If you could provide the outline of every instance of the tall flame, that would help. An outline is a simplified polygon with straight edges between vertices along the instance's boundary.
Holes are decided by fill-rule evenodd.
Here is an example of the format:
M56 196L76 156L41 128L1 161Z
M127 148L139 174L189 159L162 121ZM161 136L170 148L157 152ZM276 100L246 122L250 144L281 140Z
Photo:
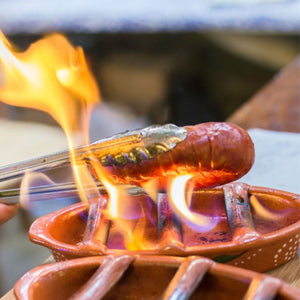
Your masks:
M187 182L193 177L190 175L181 175L183 176L178 176L174 178L171 182L168 194L173 208L175 212L179 215L183 216L185 221L187 222L189 226L193 227L198 230L208 230L215 226L216 222L205 216L191 211L189 208L187 203L190 202L191 194L186 195L186 188Z
M89 144L89 124L90 114L95 103L100 100L99 90L95 81L87 65L83 51L81 47L74 48L65 37L59 34L52 34L40 40L33 44L24 52L17 52L0 31L0 69L2 72L2 81L0 91L0 99L7 104L24 107L32 108L47 112L58 122L65 132L70 151L70 156L78 191L82 201L91 203L96 198L100 197L98 189L88 169L84 163L79 161L75 156L73 149L76 146L82 144ZM87 184L94 187L87 191L82 187ZM21 195L22 204L26 203L24 195ZM22 193L26 193L26 189L22 189Z
M0 31L0 67L3 75L0 93L0 100L11 105L34 108L49 113L62 127L67 133L77 130L87 129L87 124L85 119L88 115L92 107L100 98L97 85L87 65L82 48L78 47L74 48L65 37L59 34L52 34L34 43L25 52L17 52L5 37Z
M2 81L0 89L0 100L10 105L37 109L48 113L58 122L65 132L69 146L72 164L76 181L79 187L80 196L83 200L88 201L88 197L83 190L82 185L87 182L91 183L93 180L87 169L83 164L77 163L72 149L79 144L89 144L88 134L90 113L94 105L100 98L98 87L88 67L82 48L78 47L74 48L62 34L52 34L34 43L24 52L19 52L14 48L0 30L0 69L2 73Z
M52 34L34 43L25 52L20 52L15 49L0 31L0 69L2 76L2 80L0 88L0 100L10 105L37 109L48 113L60 124L66 135L70 151L70 156L78 191L82 200L91 203L91 207L98 207L93 199L102 199L91 174L85 164L76 157L73 150L76 145L89 144L89 124L90 114L94 106L100 99L98 87L88 67L82 48L72 46L65 37L59 34ZM91 155L90 160L97 175L102 181L109 193L110 198L105 213L118 224L124 235L127 248L132 250L153 248L152 242L144 240L144 231L148 217L147 212L140 203L140 214L137 218L138 222L132 222L128 216L129 210L122 205L130 206L130 196L123 190L114 186L103 169L99 161ZM216 224L207 217L190 211L187 202L190 197L186 197L185 186L191 175L176 177L170 186L169 195L174 211L184 217L190 225L195 225L199 229L207 230ZM83 187L87 184L94 184L94 188L89 190L88 194ZM144 190L153 190L145 184ZM90 232L86 236L90 238ZM91 232L96 234L97 230ZM155 198L155 194L150 195ZM120 206L120 202L125 203Z
M99 199L106 203L99 192L93 178L84 162L76 157L73 150L76 145L89 144L89 126L90 114L94 106L100 99L99 90L86 61L83 51L81 47L73 47L62 34L52 34L34 43L24 52L16 51L0 30L0 70L2 74L2 80L0 88L0 100L10 105L37 109L49 113L59 124L63 129L67 138L74 175L81 200L90 203L94 208ZM117 205L120 193L111 183L98 160L90 152L90 160L97 174L97 178L100 178L108 191L110 196L110 202L109 214L111 218L115 218L118 211ZM97 234L97 227L87 234L88 238L98 238L90 235ZM20 199L26 204L26 188L24 188ZM28 186L32 181L25 178L22 187ZM90 187L87 192L84 187L87 183Z

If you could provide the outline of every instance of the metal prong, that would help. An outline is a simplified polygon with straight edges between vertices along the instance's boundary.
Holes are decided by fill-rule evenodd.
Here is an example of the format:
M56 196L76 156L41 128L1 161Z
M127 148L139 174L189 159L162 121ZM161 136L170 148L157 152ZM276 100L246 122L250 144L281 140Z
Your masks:
M62 184L48 185L32 187L28 187L27 193L30 197L30 201L39 201L64 198L79 198L78 191L76 187L75 183L64 183ZM20 201L20 188L16 188L14 189L0 190L0 203L8 205L18 204ZM127 190L130 195L142 194L145 193L143 189L139 187L126 185ZM105 194L105 188L101 182L96 182L97 188ZM94 187L86 185L82 187L86 190L90 188L93 189Z
M139 130L128 131L128 132L118 134L108 138L100 140L89 145L81 146L74 149L75 159L84 164L92 156L97 157L98 159L107 154L113 155L121 151L128 152L136 147L146 147L155 143L160 143L169 149L173 148L178 143L186 138L186 129L182 127L178 127L172 124L168 124L163 126L152 126ZM46 170L50 170L70 164L70 159L69 150L40 157L34 159L16 163L0 169L0 182L19 177L24 175L25 172L32 172L37 171L42 172Z
M22 176L23 176L25 172L32 172L37 171L42 172L46 170L54 169L60 167L70 164L70 155L69 150L56 153L25 161L12 164L1 169L0 170L0 181L4 181ZM124 143L129 143L135 141L139 141L139 136L134 135L132 136L127 136L121 139L104 139L92 144L79 147L74 150L75 156L78 160L82 160L86 159L92 154L97 154L97 152L101 152L105 153L108 149L113 150L111 149Z
M78 197L78 192L75 183L64 183L62 184L48 185L32 187L28 188L27 193L32 201L48 200L62 198L69 198ZM20 201L20 188L14 189L0 190L0 203L8 205L18 204ZM97 182L97 188L100 190L105 190L101 182ZM87 185L84 188L86 189L93 188Z

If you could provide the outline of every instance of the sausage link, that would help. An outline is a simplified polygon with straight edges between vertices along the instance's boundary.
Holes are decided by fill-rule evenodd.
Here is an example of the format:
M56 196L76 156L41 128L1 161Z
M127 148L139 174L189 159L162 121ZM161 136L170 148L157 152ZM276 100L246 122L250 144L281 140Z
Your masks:
M221 122L209 122L191 126L184 127L187 131L186 138L170 150L159 153L152 158L151 155L140 156L140 159L127 160L123 163L108 165L102 164L116 182L139 185L151 179L158 178L161 186L165 186L167 178L171 176L191 174L198 189L199 187L211 187L224 184L238 179L249 171L254 162L254 146L250 137L246 131L234 124ZM142 152L149 151L144 149Z

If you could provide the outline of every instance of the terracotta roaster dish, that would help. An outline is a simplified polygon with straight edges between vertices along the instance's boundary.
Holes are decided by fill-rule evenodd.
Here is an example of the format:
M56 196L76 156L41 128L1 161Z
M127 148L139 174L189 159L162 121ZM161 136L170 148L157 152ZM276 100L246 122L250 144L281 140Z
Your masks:
M126 254L119 256L98 256L82 258L37 267L27 273L16 283L14 291L17 298L21 300L79 299L84 300L107 299L164 299L182 299L242 299L246 300L255 299L300 299L300 292L279 279L247 270L218 263L206 258L194 256L185 258L162 256L138 256Z
M300 196L289 192L260 187L254 187L239 183L231 183L220 188L205 189L194 191L190 207L193 212L198 212L217 220L216 226L206 231L197 231L177 219L176 223L163 219L160 215L161 209L145 195L133 196L138 208L142 205L146 211L144 237L156 246L151 249L130 251L125 248L124 238L118 230L118 226L112 220L110 230L106 229L107 239L105 245L96 245L82 242L85 229L88 209L87 205L82 203L73 205L49 214L38 219L33 223L29 231L29 237L33 242L49 248L57 261L83 257L112 254L188 256L195 255L203 256L220 263L224 263L259 272L264 272L285 263L295 256L299 247L300 233ZM251 205L253 198L272 215L270 219L261 216ZM133 204L131 210L136 209Z

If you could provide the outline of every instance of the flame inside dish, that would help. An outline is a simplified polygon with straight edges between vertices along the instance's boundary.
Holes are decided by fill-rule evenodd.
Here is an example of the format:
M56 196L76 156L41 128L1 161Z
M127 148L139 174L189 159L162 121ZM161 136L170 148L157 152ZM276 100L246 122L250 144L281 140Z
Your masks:
M280 218L275 222L262 217L253 211L252 215L257 238L248 242L242 238L234 240L234 234L229 226L231 221L228 219L224 202L224 192L220 188L200 190L193 193L192 201L190 207L191 211L200 212L217 220L216 226L211 230L201 232L193 230L183 222L181 223L182 237L181 243L176 240L170 240L160 236L158 222L159 217L156 205L145 195L132 196L139 205L130 207L137 214L141 213L140 204L149 212L144 217L145 224L143 235L151 247L137 251L131 251L130 253L157 255L176 255L180 256L199 255L205 256L220 262L227 263L262 272L269 270L290 260L297 252L299 243L300 217L300 201L295 194L263 188L249 187L249 195L255 195L264 206L268 207L275 213L284 213L284 217ZM92 245L85 245L81 243L85 229L88 210L86 204L76 204L36 220L30 228L29 236L32 241L47 247L51 250L56 260L63 260L78 257L117 253L127 253L125 241L122 231L118 230L118 225L112 222L107 241L104 250ZM131 228L138 224L138 219L131 219ZM292 246L292 251L286 256L284 250ZM172 234L174 228L168 228Z

